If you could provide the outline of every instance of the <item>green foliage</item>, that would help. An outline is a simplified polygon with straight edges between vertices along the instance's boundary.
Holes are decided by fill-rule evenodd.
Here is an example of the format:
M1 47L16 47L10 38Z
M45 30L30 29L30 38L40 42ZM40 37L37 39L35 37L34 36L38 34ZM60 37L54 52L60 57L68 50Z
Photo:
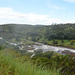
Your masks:
M61 55L55 54L52 52L48 52L42 53L42 50L34 51L35 55L32 59L28 58L32 55L32 53L28 53L27 51L18 50L16 47L16 50L12 50L12 51L7 49L7 50L0 51L0 74L3 75L59 75L58 71L55 69L60 69L60 73L63 75L74 75L75 73L75 54L74 56L72 55L73 56L65 55ZM22 42L26 45L32 45L35 43L31 44L33 43L27 40L31 40L34 41L38 42L38 41L46 44L58 46L61 46L73 48L75 49L75 24L60 24L47 26L39 25L35 26L27 25L22 25L18 24L20 25L14 24L9 24L5 25L0 25L0 36L4 38L5 40L0 40L0 50L4 49L2 48L5 47L13 47L10 45L5 41L6 40L8 41L13 42ZM33 66L34 63L36 66ZM38 67L42 66L41 67L41 68ZM33 63L31 63L32 61ZM3 47L2 46L3 44Z
M41 43L49 44L47 43L54 45L63 46L73 48L75 48L75 42L73 40L75 40L75 24L58 24L46 26L42 25L37 25L35 26L31 25L27 25L13 24L9 24L5 25L0 25L0 36L7 40L8 41L13 42L17 42L24 41L26 38L26 40L30 40L38 42L43 42ZM63 41L65 40L71 40L70 43L69 45L68 42L68 41L67 42ZM53 40L53 41L54 42L50 43L46 41L50 41ZM60 44L59 41L56 40L62 40Z
M51 58L54 52L52 51L48 51L44 53L43 54L42 56L49 59Z
M75 49L75 43L70 40L56 40L58 39L54 40L46 41L46 44L57 46L59 46L71 48ZM73 41L75 41L74 39Z
M3 46L0 46L0 50L3 50Z
M22 56L19 54L19 56L15 58L14 56L16 56L16 54L15 51L10 50L8 51L8 50L4 50L0 52L0 73L1 75L59 75L59 71L54 69L54 70L47 70L48 69L42 68L42 67L38 67L36 65L34 65L28 59L26 56ZM9 53L10 53L10 54ZM15 55L14 54L15 54ZM19 57L20 56L20 57ZM27 60L26 60L27 59Z
M62 74L63 75L63 74L66 75L74 75L75 71L74 73L75 64L73 63L75 63L75 59L73 59L73 57L66 55L65 56L61 55L62 56L56 56L55 59L56 63L57 61L57 66L55 67L59 68L60 66Z
M63 75L63 74L66 75L74 75L75 73L75 55L61 55L57 53L51 52L53 51L47 51L49 52L42 53L41 50L38 51L35 56L31 59L30 58L31 54L29 57L28 53L23 51L24 52L20 51L16 50L17 51L9 49L5 49L1 51L0 52L0 74L8 75L9 73L13 75L36 75L34 74L39 75L37 74L42 75L51 75L49 74L54 75L59 75L59 70L60 72L60 74ZM37 54L41 53L40 54L40 55Z
M33 52L36 54L34 55L38 57L39 55L41 57L43 50L39 49Z
M67 55L62 55L50 52L45 52L47 53L42 53L41 58L40 56L36 57L36 56L32 58L33 62L34 63L38 65L36 66L41 66L47 68L48 69L52 69L57 68L55 69L60 69L60 73L63 75L74 75L75 73L75 56Z
M16 41L21 39L25 39L23 38L30 40L37 41L41 39L42 38L44 38L49 40L54 39L72 39L70 40L75 39L75 24L60 24L47 26L39 25L35 26L27 25L13 24L8 24L6 25L0 25L0 31L1 29L0 33L1 31L0 35L4 38L11 41L13 40Z
M53 40L52 44L58 44L58 41Z

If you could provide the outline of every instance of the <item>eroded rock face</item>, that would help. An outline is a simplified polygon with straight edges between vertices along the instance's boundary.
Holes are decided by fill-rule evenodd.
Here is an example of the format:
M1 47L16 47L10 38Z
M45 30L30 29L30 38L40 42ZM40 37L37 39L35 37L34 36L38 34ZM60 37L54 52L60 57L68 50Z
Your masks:
M62 51L62 54L66 54L75 55L75 53L72 52L67 50Z

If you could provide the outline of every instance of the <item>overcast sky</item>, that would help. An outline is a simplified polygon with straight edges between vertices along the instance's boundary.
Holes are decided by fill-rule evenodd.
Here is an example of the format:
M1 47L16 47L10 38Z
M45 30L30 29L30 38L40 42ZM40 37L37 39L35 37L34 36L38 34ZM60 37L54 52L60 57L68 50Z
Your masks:
M75 23L75 0L0 0L0 24L13 23L28 24L45 24L49 25L53 23Z

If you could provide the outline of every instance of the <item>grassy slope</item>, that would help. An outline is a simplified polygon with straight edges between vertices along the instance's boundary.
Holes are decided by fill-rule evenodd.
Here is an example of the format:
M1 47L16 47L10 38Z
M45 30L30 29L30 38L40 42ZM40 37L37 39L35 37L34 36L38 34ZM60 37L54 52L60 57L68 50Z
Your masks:
M49 40L45 41L45 44L56 46L58 46L70 48L75 49L75 40L63 40L63 43L62 40L55 40L55 43L53 43L53 40L47 41ZM39 42L40 42L40 41L39 40Z
M7 49L7 50L0 51L0 75L59 75L59 71L53 70L45 70L39 67L36 67L36 65L32 65L28 59L28 57L24 56L20 56L20 53L15 53L17 52L13 51Z

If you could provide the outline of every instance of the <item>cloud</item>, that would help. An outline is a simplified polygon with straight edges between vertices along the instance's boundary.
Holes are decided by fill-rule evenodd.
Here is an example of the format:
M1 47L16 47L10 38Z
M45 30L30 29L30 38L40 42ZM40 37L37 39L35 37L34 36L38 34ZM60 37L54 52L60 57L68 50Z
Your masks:
M75 23L75 20L69 20L67 21L63 21L63 23Z
M55 5L53 5L52 8L57 9L67 9L63 7L59 7Z
M64 1L72 3L75 3L75 0L64 0Z
M17 12L11 8L5 7L0 7L0 24L10 23L14 23L27 24L35 24L33 25L38 24L44 24L49 25L53 23L67 23L60 20L62 19L55 18L52 18L48 15L42 15L30 13L26 14L26 13ZM75 22L75 20L71 20L73 21L66 21L69 22Z

